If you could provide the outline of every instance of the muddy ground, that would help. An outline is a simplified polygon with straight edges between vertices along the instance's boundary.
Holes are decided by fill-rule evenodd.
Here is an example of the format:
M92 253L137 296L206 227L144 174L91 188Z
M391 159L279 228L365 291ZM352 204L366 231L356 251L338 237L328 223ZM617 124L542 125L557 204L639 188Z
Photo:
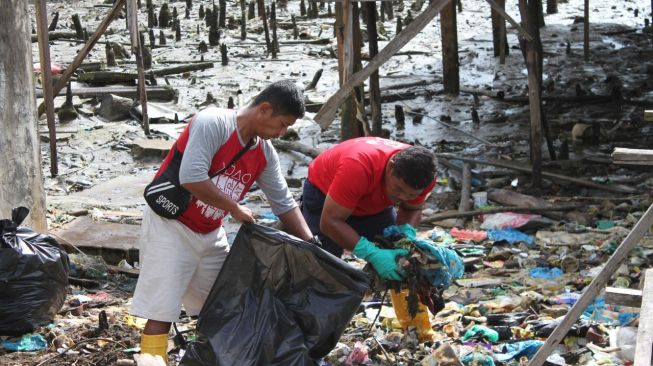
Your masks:
M606 184L622 184L640 189L637 197L625 211L614 211L612 217L617 220L646 207L652 175L650 169L609 165L609 156L614 147L648 148L653 140L653 126L643 120L643 111L653 106L653 37L644 28L646 16L650 18L650 2L636 1L591 3L591 61L583 61L582 2L576 0L559 4L559 13L545 16L546 26L542 29L545 91L545 110L557 154L569 149L569 157L560 163L544 162L547 170ZM523 102L527 94L526 72L514 29L508 24L509 55L504 66L493 55L488 3L476 0L462 3L462 11L457 13L461 85L470 89L505 93L504 100L464 92L455 97L442 93L440 26L437 18L380 69L382 95L389 96L412 92L415 96L383 104L383 125L392 138L423 145L437 151L477 158L490 157L528 161L528 106ZM323 102L338 89L333 22L325 5L317 20L299 16L299 2L277 7L278 23L289 23L291 14L296 16L302 40L328 39L326 44L294 42L292 29L278 28L280 48L277 60L266 54L261 22L255 19L248 22L247 40L241 42L239 26L223 29L220 41L228 46L229 65L221 65L218 46L201 55L197 48L201 41L208 41L208 29L198 17L199 5L209 6L210 1L194 1L189 20L184 17L186 2L169 2L178 11L183 39L175 42L173 30L164 29L168 44L160 46L158 36L152 52L154 69L203 60L214 62L214 68L156 79L157 85L170 85L178 91L177 102L152 102L173 109L181 121L199 108L210 91L219 106L226 106L230 96L241 106L269 82L288 78L306 86L320 68L324 71L316 88L305 92L310 103ZM72 100L80 116L71 122L57 124L61 139L58 143L59 175L51 178L48 143L42 143L43 165L48 202L50 228L59 228L87 210L96 221L112 220L132 224L137 234L139 219L95 214L99 211L138 212L143 209L142 189L161 161L161 154L136 157L133 151L134 141L147 137L135 118L109 121L93 112L100 104L97 99L76 99ZM112 274L96 280L101 287L89 288L73 285L66 305L52 327L39 330L51 344L48 349L40 352L4 353L0 349L0 363L15 365L111 365L119 359L131 359L130 349L137 346L139 331L126 320L134 279L123 274ZM511 186L523 192L543 194L547 197L600 196L609 200L621 195L545 179L543 191L531 191L528 177L513 172L482 166L479 171L494 170L483 177L503 179L503 186ZM72 30L71 14L79 13L82 24L91 32L104 17L110 6L97 1L48 1L49 20L59 11L58 30ZM460 171L440 166L438 186L428 213L456 208ZM301 142L314 147L328 147L338 141L339 120L321 132L310 111L295 127ZM309 158L299 153L281 152L282 165L291 182L305 177ZM66 67L83 44L75 40L56 40L51 43L51 61ZM166 139L175 138L183 126L176 123L151 123L152 138ZM127 44L128 40L124 19L116 19L101 40ZM405 129L397 129L394 116L395 104L427 116L418 122L408 115ZM77 294L101 293L81 313L68 311ZM253 208L263 219L269 212L258 191L248 196ZM396 35L396 19L384 21L380 48ZM105 62L104 44L98 44L88 57L87 62ZM106 70L134 71L133 56ZM407 16L411 2L394 2L395 15ZM580 96L613 96L617 85L621 97L579 102ZM108 314L110 329L98 329L98 315L102 310ZM228 17L240 18L240 4L228 1ZM581 211L578 221L585 224L593 222L592 212ZM139 14L141 29L147 29L147 14L144 5ZM507 5L507 13L519 20L516 1ZM594 133L578 133L581 124L595 124ZM75 348L55 358L56 350L67 344ZM437 120L445 121L469 134L443 127ZM401 85L422 80L426 84L402 89ZM33 43L33 59L38 62L38 46ZM430 223L421 229L426 236L433 227ZM407 365L420 361L419 356L407 359ZM481 190L488 184L482 180L474 189ZM472 110L478 113L479 123L472 120ZM38 128L47 131L44 116ZM238 226L228 223L232 236ZM153 1L158 11L164 1ZM182 329L193 329L190 319ZM342 338L353 344L356 336ZM73 80L73 89L84 84ZM543 156L549 156L543 143Z

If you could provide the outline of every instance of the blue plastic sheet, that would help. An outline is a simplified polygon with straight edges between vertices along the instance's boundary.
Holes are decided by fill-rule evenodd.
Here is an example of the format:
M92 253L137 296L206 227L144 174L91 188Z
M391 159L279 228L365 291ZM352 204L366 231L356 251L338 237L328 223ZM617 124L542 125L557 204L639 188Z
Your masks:
M534 238L530 235L525 234L517 230L510 228L506 229L491 229L487 231L489 239L493 241L506 241L510 243L524 242L530 246L534 244Z
M22 336L19 340L14 341L10 340L5 340L1 341L0 345L4 348L9 351L22 351L27 352L43 350L47 347L47 343L43 337L39 334L27 334Z
M399 235L409 239L420 249L430 254L438 262L442 265L440 268L430 269L421 269L420 272L432 285L437 287L448 288L455 279L461 278L464 274L464 263L461 257L452 249L437 245L433 241L422 239L417 239L414 228L408 224L399 226L393 225L384 229L384 236L388 238Z
M561 269L556 267L551 268L541 267L538 267L531 269L529 273L530 277L540 279L555 279L560 277L564 274Z
M544 342L537 340L529 340L513 343L504 344L502 347L502 353L495 353L493 358L497 361L502 362L507 362L514 359L518 359L524 356L528 357L530 359L538 350L544 343Z
M476 352L472 352L465 355L462 359L462 363L465 365L488 366L495 366L494 359L489 355L481 353Z

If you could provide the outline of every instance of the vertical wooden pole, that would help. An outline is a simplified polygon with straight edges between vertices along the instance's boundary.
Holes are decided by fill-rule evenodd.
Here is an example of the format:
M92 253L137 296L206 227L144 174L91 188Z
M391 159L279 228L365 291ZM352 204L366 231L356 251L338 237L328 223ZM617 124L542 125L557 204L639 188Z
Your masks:
M505 56L508 52L507 45L507 38L505 24L506 20L495 10L492 7L491 13L493 37L494 57L501 56L500 63L505 64ZM497 0L496 3L503 9L505 9L505 0Z
M23 225L28 226L41 233L47 233L45 194L43 186L43 177L34 90L33 75L32 46L30 40L30 19L29 2L24 0L3 0L0 15L0 50L11 50L11 52L0 52L0 118L0 165L4 168L0 176L0 218L10 218L12 208L24 206L30 209L30 213Z
M369 84L370 105L372 124L372 134L376 136L381 136L382 132L382 123L381 96L378 69L370 75ZM366 2L368 3L363 3L367 10L368 22L367 21L368 42L368 46L370 58L372 58L378 54L378 37L376 23L377 19L376 12L376 2Z
M142 126L146 135L150 135L149 124L149 120L147 110L147 97L145 83L144 63L142 53L142 46L140 39L138 28L138 10L136 0L126 0L127 17L129 26L132 53L135 53L138 75L138 91L142 113Z
M589 44L589 0L584 0L584 59L587 63L589 60L590 55Z
M558 12L557 5L557 0L547 0L547 14L554 14Z
M341 2L336 3L336 23L338 46L339 72L340 85L344 85L351 77L354 71L353 38L353 7L350 0L344 0ZM341 111L341 140L345 140L356 136L355 132L355 117L356 113L355 102L355 88L350 94L346 101L343 105Z
M47 10L45 0L36 0L35 6L36 12L39 50L43 92L46 109L46 114L49 133L50 155L51 160L50 171L52 177L56 177L58 174L57 151L56 146L56 133L53 97L54 99L51 71L49 44L49 40L47 28Z
M443 55L443 76L444 92L451 94L458 95L460 90L458 51L456 17L456 5L453 1L446 4L441 12L441 31Z
M535 189L541 187L542 176L541 173L542 159L541 148L542 138L540 81L538 75L538 55L536 43L538 37L534 36L534 40L530 42L524 39L520 39L521 46L524 51L528 77L529 101L530 119L530 155L532 167L532 184ZM523 26L530 32L537 26L533 23L537 20L530 17L529 6L526 0L519 0L519 5Z

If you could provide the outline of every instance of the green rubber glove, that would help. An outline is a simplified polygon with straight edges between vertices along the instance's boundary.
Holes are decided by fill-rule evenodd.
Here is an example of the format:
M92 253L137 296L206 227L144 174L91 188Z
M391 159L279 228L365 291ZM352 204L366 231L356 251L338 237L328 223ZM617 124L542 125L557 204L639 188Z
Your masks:
M407 238L412 240L416 238L416 231L414 227L411 226L413 225L407 224L401 224L403 225L398 225L398 230L407 237Z
M380 249L362 235L354 248L353 254L360 258L364 259L372 265L381 278L388 280L401 281L403 277L404 270L397 265L396 258L399 255L407 256L409 252L407 249Z

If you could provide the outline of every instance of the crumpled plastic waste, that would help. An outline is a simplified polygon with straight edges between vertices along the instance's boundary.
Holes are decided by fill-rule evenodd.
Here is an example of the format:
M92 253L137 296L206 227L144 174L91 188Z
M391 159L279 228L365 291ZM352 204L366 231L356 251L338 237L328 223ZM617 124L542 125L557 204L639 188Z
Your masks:
M495 366L494 359L489 355L483 353L477 352L472 352L463 356L462 360L461 360L464 365L487 366Z
M514 343L507 343L501 346L503 352L494 354L494 360L501 362L505 362L525 356L530 359L544 343L544 342L537 340L528 340Z
M431 234L431 239L441 245L451 245L456 243L456 240L445 229L439 227L435 227L437 228L434 228Z
M578 293L570 292L566 292L559 295L554 296L549 298L548 301L551 304L564 304L571 305L575 304L577 300L581 297L582 294Z
M592 304L589 304L582 315L590 320L597 321L608 324L630 325L640 314L626 311L623 306L617 305L610 305L605 303L605 296L598 296Z
M556 267L549 268L543 267L537 267L530 270L529 273L530 277L538 279L555 279L560 277L564 274L561 269Z
M541 217L540 215L509 212L504 212L500 213L482 215L483 222L479 227L483 229L494 229L517 228L524 226L530 221Z
M446 288L450 287L453 281L460 278L464 275L464 263L462 259L454 250L438 245L431 241L423 239L417 239L414 230L411 226L412 232L406 228L400 229L398 226L394 225L384 229L384 236L390 240L395 239L399 236L405 237L411 240L416 247L432 256L440 266L434 268L420 267L420 274L426 278L432 286Z
M450 234L455 238L459 240L469 240L477 242L487 239L487 232L483 231L469 230L454 228L450 229Z
M10 340L10 339L1 341L0 344L3 348L9 351L19 351L26 352L39 351L44 349L47 347L47 343L43 336L39 334L27 334L22 336L19 340Z
M525 234L519 231L514 229L509 228L507 229L492 229L488 230L487 234L489 239L495 241L505 241L511 243L524 242L529 245L534 245L534 238L530 235Z
M345 365L349 366L360 365L371 365L371 361L368 355L368 348L361 341L357 341L354 346L346 360Z
M480 325L475 325L468 329L462 339L464 340L468 340L472 338L480 337L489 341L493 342L497 342L499 339L499 333L496 331L487 327Z

